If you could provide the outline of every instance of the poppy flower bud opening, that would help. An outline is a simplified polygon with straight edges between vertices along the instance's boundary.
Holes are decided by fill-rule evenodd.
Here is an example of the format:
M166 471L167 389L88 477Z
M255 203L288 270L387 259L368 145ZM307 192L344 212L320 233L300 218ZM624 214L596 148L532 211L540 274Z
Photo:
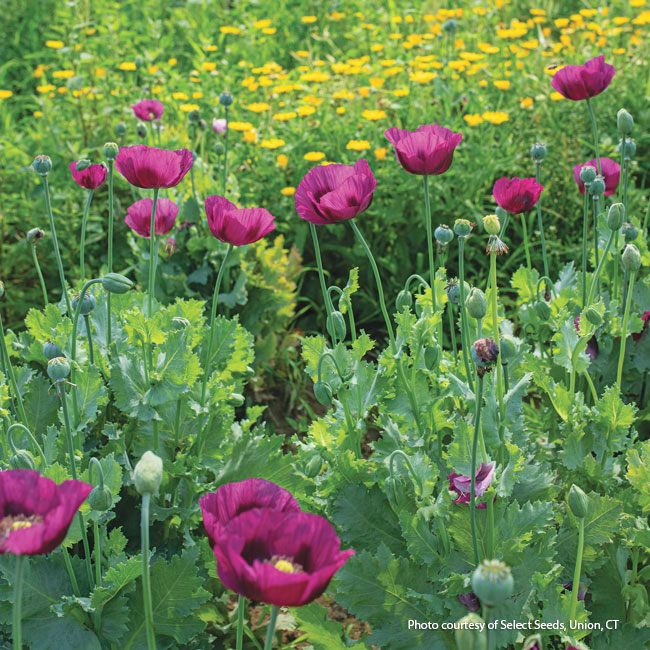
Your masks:
M580 169L579 178L583 183L592 183L596 179L597 173L597 169L590 165L585 165Z
M104 156L107 160L114 160L119 152L119 147L116 143L112 142L108 142L104 144L102 152Z
M471 348L471 352L472 358L477 366L477 372L479 377L483 377L486 372L490 372L498 357L499 353L499 348L495 342L491 339L485 338L476 340Z
M491 560L486 559L477 567L473 574L471 582L473 590L481 601L481 602L489 607L493 607L503 602L511 597L514 590L514 581L510 569L504 562L495 559Z
M47 373L51 380L55 382L60 382L65 380L70 375L70 365L68 361L65 357L54 357L48 362Z
M157 493L163 476L163 463L162 459L151 451L146 451L136 465L133 474L136 489L140 495Z
M478 319L484 318L487 312L487 306L485 294L480 288L473 287L466 299L466 305L468 312L473 318Z
M200 113L198 109L194 109L188 112L188 122L196 124L200 119Z
M35 459L29 451L24 449L19 449L10 458L10 465L15 469L22 469L35 470L36 468Z
M222 92L219 97L219 101L221 105L227 107L233 104L234 99L233 95L227 92Z
M482 618L473 612L459 619L455 626L455 636L456 646L465 650L487 650L487 633L485 624Z
M138 122L136 128L137 136L144 140L147 136L148 130L146 125L142 122Z
M37 155L34 160L32 166L35 172L44 177L46 177L52 168L52 163L50 157L46 155Z
M596 176L590 187L590 195L593 197L600 197L605 194L606 186L605 179L601 176Z
M569 506L574 516L578 518L583 518L587 516L588 512L588 500L586 495L582 489L576 485L574 483L569 490L568 499Z
M621 134L626 135L632 132L634 124L633 116L625 109L621 108L617 114L617 126L618 130Z
M318 381L314 384L313 391L315 396L317 400L320 404L324 406L328 406L331 404L333 395L332 390L330 386L327 382L323 381Z
M607 223L610 230L614 231L618 230L621 226L625 217L625 208L624 204L620 203L615 203L610 206L608 212Z
M315 455L310 458L305 467L305 475L310 478L314 478L319 475L321 471L323 466L323 461L320 455Z
M43 232L38 228L33 228L28 231L26 238L30 243L34 244L43 237Z
M64 355L63 351L54 343L49 339L43 346L43 354L48 360L52 360L56 357L63 357Z
M454 233L447 225L443 224L435 228L434 235L439 245L444 246L448 245L454 238Z
M536 143L532 145L530 152L532 159L537 162L540 162L546 157L547 153L546 145L542 143Z
M621 231L624 236L626 243L630 243L636 240L638 236L638 230L635 225L628 222L625 222L622 227Z
M457 219L454 224L454 228L453 229L455 233L459 238L463 238L467 237L470 233L475 224L466 219Z
M490 235L499 235L501 228L501 224L496 214L483 217L483 224L486 232Z
M637 272L641 265L641 257L638 248L633 244L627 244L622 255L622 261L624 268L629 272Z
M89 504L94 511L103 512L111 508L113 501L111 490L106 486L101 487L97 485L91 492L88 498Z
M339 311L333 311L327 319L327 331L333 336L341 340L345 338L346 334L346 326L343 314Z

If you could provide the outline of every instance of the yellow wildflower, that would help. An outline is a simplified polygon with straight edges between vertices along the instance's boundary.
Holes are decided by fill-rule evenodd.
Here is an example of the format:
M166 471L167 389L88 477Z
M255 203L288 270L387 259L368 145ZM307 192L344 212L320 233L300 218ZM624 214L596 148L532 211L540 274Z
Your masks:
M171 58L166 62L171 66L175 66L177 63L177 59L175 58Z
M307 153L303 156L306 161L313 162L317 162L323 160L325 157L325 152L314 151L313 152L309 152Z
M336 11L331 14L330 14L329 18L334 21L339 21L345 17L345 13L336 12Z
M50 84L45 85L37 86L37 90L39 93L46 94L54 90L55 90L55 86Z
M122 62L119 67L120 70L127 71L132 71L136 70L136 67L135 62Z
M346 146L346 149L351 150L358 151L362 151L370 149L370 143L365 140L350 140Z
M525 98L521 98L520 101L520 106L523 108L528 108L532 106L534 101L532 97L527 97Z
M277 165L282 169L286 168L287 165L289 161L288 157L284 154L279 154L276 159ZM264 141L267 142L269 141Z
M383 160L387 157L388 150L386 147L382 147L374 150L374 154L376 159L379 160Z
M199 110L199 108L198 104L190 103L180 104L180 110L184 112L188 113L194 110Z
M483 52L487 54L491 54L498 53L500 49L501 48L499 48L488 43L478 43L478 48Z
M424 71L415 71L410 73L410 77L411 81L418 83L423 83L421 84L427 83L433 80L438 74L434 72Z
M317 17L315 16L304 16L301 18L301 22L307 24L315 23L317 21Z
M463 116L464 120L471 126L476 126L484 121L480 114L467 114Z
M380 88L384 85L385 81L385 79L376 77L374 77L369 80L371 86L375 88Z
M408 88L400 88L402 89L397 89L393 90L393 95L397 97L403 97L408 96L410 92Z
M290 186L288 186L283 188L280 192L282 195L287 196L293 196L295 193L295 188Z
M239 28L231 26L224 26L220 27L220 32L224 34L229 34L236 35L241 33L241 31Z
M187 100L190 98L189 97L186 93L182 92L178 91L180 92L174 92L172 95L173 99L180 100Z
M339 107L337 107L336 112L338 114L344 114L346 111L345 107L341 106Z
M254 128L252 124L248 122L234 121L228 123L229 130L244 132L252 130Z
M33 114L34 117L38 118L43 117L43 112L41 111L34 111Z
M270 19L261 19L263 20L258 20L254 22L253 26L256 28L262 29L263 28L268 27L272 24Z
M260 102L256 102L247 105L246 108L251 111L256 113L260 113L266 111L270 109L270 105L268 103Z
M302 81L313 82L325 82L330 78L329 74L315 71L315 72L304 73L300 77Z
M204 71L212 71L216 69L216 62L209 61L205 61L202 63L202 67Z
M267 35L272 35L276 33L277 29L278 28L273 27L263 28L262 32Z
M53 78L58 79L68 79L74 76L74 71L72 70L58 70L53 72Z
M493 85L497 88L501 90L507 90L510 86L510 81L506 80L495 80L494 82L493 80Z
M366 119L372 121L383 119L385 119L387 116L386 112L382 110L371 110L367 109L362 112L362 116Z
M64 47L64 43L62 41L58 40L49 40L45 42L46 47L54 49L60 49Z
M257 141L257 134L253 128L252 130L245 132L243 136L243 140L246 142L253 143Z
M284 140L277 138L273 138L271 139L263 140L260 144L261 147L269 149L275 149L283 146L286 144ZM279 162L279 156L278 158L278 164Z
M500 124L509 120L509 117L507 113L498 111L486 111L481 116L484 120L489 122L493 124Z
M358 89L358 94L362 97L366 98L369 97L370 93L370 88L366 87L363 87Z
M10 90L0 90L0 99L5 99L10 98L13 94L14 93Z
M290 112L283 112L274 114L273 117L274 120L283 121L287 121L296 117L297 113L292 111Z
M552 92L550 96L551 99L555 101L560 101L564 99L564 96L558 92Z
M299 106L297 110L298 115L301 117L312 115L317 110L312 106L309 105L305 106Z

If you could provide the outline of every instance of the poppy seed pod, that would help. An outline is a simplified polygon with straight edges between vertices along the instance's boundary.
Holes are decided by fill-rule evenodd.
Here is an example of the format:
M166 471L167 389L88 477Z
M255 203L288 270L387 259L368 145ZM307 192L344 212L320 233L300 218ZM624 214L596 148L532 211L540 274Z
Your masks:
M56 357L63 357L64 354L60 347L54 343L49 339L43 346L43 352L44 356L48 359L48 361L53 359Z
M453 33L455 32L457 28L457 24L455 20L453 19L447 19L443 24L443 30L447 33Z
M476 319L481 319L485 317L487 310L487 306L485 294L481 289L475 287L470 290L465 302L469 314Z
M530 154L533 160L537 162L541 162L546 156L547 152L546 145L542 143L536 143L531 146Z
M633 244L627 244L622 255L622 261L624 268L629 272L637 272L641 265L641 257L638 248Z
M588 510L588 500L586 495L582 489L576 485L574 483L569 490L568 499L569 506L574 516L578 518L583 518L587 516Z
M146 125L142 122L138 122L136 126L136 130L137 134L141 139L145 139L147 136L148 130Z
M320 404L324 406L328 406L331 404L333 395L332 390L330 386L327 382L323 381L318 381L314 383L313 391L315 396L317 400Z
M618 111L617 116L617 126L618 130L621 134L626 135L632 132L634 124L633 116L626 110L622 108Z
M619 142L618 149L619 153L621 152L621 148L623 148L624 160L630 160L635 155L636 151L636 145L635 140L627 137L623 146L622 138Z
M499 219L496 214L483 217L483 223L485 231L490 235L499 235L501 228L501 224Z
M456 235L460 238L465 238L470 234L474 224L466 219L457 219L454 224L454 228L453 229Z
M76 162L75 167L76 171L83 171L89 168L91 164L91 161L87 159L81 159Z
M398 294L396 301L396 308L399 313L405 308L410 308L413 303L413 298L411 292L403 288Z
M443 224L435 228L434 235L437 241L441 246L445 246L451 242L454 237L454 233L447 225Z
M104 144L102 152L104 156L107 160L115 160L115 159L119 152L119 147L116 143L112 142L108 142Z
M624 236L626 243L630 243L636 240L638 236L638 230L635 225L628 222L625 222L622 227L621 231Z
M70 375L70 365L68 361L65 357L54 357L48 362L47 373L51 380L55 382L63 381Z
M89 504L94 511L103 512L111 508L113 501L112 495L110 489L104 485L103 487L97 486L92 490L88 498Z
M116 131L117 135L121 137L125 135L127 131L127 127L125 123L121 122L116 125Z
M163 470L163 463L162 459L151 451L146 451L135 466L133 475L136 489L140 495L157 493L162 480Z
M225 146L221 142L217 142L214 146L214 150L217 155L220 156L224 154L225 150Z
M621 226L625 217L625 208L624 204L620 203L614 203L609 207L607 219L607 224L610 230L614 231L618 230Z
M455 636L456 646L465 650L487 650L487 634L485 624L482 618L475 613L471 613L458 620L456 625Z
M338 339L343 340L346 335L346 326L343 314L339 311L334 311L327 317L327 330L330 334Z
M121 274L113 273L106 273L102 279L102 285L105 290L111 293L123 294L129 291L133 286L133 282Z
M84 316L90 314L96 305L96 300L94 295L86 293L83 298L81 305L80 314ZM80 295L76 293L76 295L72 297L71 303L73 310L77 309L79 302Z
M496 559L490 560L486 559L477 567L472 576L471 583L474 592L483 604L492 607L501 603L510 598L514 590L514 581L509 567L501 561Z
M234 99L232 94L231 94L227 92L222 92L219 97L219 103L224 106L227 107L233 104Z
M449 302L458 305L460 300L460 287L458 279L451 279L447 284L445 288ZM471 288L469 284L466 281L464 284L464 293L468 294Z
M590 188L590 195L593 197L601 197L605 193L606 187L605 179L601 176L597 176L591 183Z
M10 458L10 464L13 469L22 469L35 470L36 468L35 459L29 451L24 449L18 449Z
M34 244L43 237L43 232L38 228L33 228L28 231L26 237L30 243Z
M35 172L44 177L46 177L52 168L52 163L50 157L46 155L37 155L34 160L32 166Z
M579 175L579 179L584 183L591 183L595 180L597 176L597 172L596 168L590 165L586 165L581 168Z
M141 55L137 55L134 60L134 62L136 69L137 69L141 68L144 64L144 60L142 56Z

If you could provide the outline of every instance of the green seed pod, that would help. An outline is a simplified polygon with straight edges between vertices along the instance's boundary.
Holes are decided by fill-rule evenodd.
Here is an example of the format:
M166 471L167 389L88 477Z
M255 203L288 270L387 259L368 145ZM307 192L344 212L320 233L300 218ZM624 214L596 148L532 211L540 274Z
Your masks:
M89 504L94 511L104 512L111 508L113 501L112 495L110 489L105 486L101 489L100 486L96 486L90 493L88 498Z
M483 222L484 228L487 234L492 235L499 235L501 228L501 224L499 219L496 214L483 217Z
M471 582L472 588L474 592L483 604L489 607L493 607L505 601L511 597L514 590L514 581L510 569L506 564L499 560L494 559L492 560L484 560L476 569L473 574Z
M223 143L219 142L217 142L214 146L214 150L217 155L220 156L224 154L225 150Z
M622 225L625 217L625 206L621 203L614 203L609 207L607 219L607 224L610 230L615 231L619 229Z
M587 309L585 313L585 317L587 321L596 327L600 326L603 321L602 315L592 306Z
M219 101L221 105L228 107L228 106L232 105L234 100L233 95L227 92L222 92L219 97Z
M127 131L127 127L125 123L121 122L119 123L118 123L116 127L116 131L117 135L121 137L125 135Z
M435 370L438 366L441 358L441 350L439 344L435 344L430 346L426 346L424 350L424 362L427 369L431 371Z
M500 339L500 352L501 356L502 364L505 364L516 355L518 351L518 347L516 341L512 337L507 335L503 335Z
M636 240L638 236L638 230L635 225L628 222L625 222L622 226L621 231L624 236L626 243L630 243Z
M188 120L189 122L195 124L200 120L200 114L199 110L195 109L192 110L187 113Z
M464 238L468 236L471 232L473 225L469 220L465 219L457 219L454 224L454 231L456 235L460 238Z
M52 163L50 157L46 155L37 155L34 160L32 166L35 172L41 176L46 177L52 168Z
M331 404L333 395L332 389L328 383L324 381L318 381L314 383L313 391L315 396L317 400L320 404L324 406L328 406Z
M108 160L114 160L119 152L119 147L116 143L112 142L106 142L103 147L103 153L104 157Z
M80 314L84 316L90 314L96 305L96 300L94 295L86 293L83 298L81 303L81 307ZM76 293L76 295L72 297L71 303L72 309L76 311L79 303L79 299L80 295Z
M413 303L413 298L411 292L403 288L398 294L396 301L396 307L398 312L400 312L405 308L410 308Z
M36 468L35 459L29 451L24 449L19 449L10 458L10 465L15 469L22 469L35 470Z
M435 229L434 234L436 240L441 246L445 246L449 244L454 238L454 234L452 230L446 225L442 224Z
M43 346L43 353L46 358L50 360L56 357L63 357L64 355L63 351L54 343L49 339Z
M310 458L306 464L305 469L305 475L311 478L315 478L321 473L323 465L323 461L320 455L316 454Z
M588 513L588 500L586 495L582 489L573 483L568 494L568 501L570 509L574 516L580 519L586 517Z
M597 176L591 183L589 190L592 197L602 197L606 188L605 182L602 176Z
M457 22L453 19L447 19L443 24L443 30L447 33L453 33L456 31L457 27Z
M163 460L151 451L146 451L134 468L134 480L136 489L139 494L156 494L162 481L163 469Z
M590 165L586 165L581 168L579 177L582 182L586 184L589 183L593 183L597 176L597 169Z
M339 311L333 311L327 320L327 330L331 335L340 340L345 339L346 333L346 326L343 314Z
M28 242L34 244L38 241L43 237L43 232L38 228L33 228L28 231L26 237Z
M180 331L187 329L191 327L190 321L183 317L173 317L171 322L175 330Z
M105 290L111 293L122 294L126 293L133 287L133 283L129 279L122 275L115 273L106 273L102 279L102 285Z
M617 114L617 127L619 132L623 135L627 135L631 133L634 125L634 121L632 115L625 109L621 108Z
M54 357L48 362L47 373L51 380L55 382L63 381L70 375L70 365L68 361L65 357Z
M543 301L539 301L535 303L534 309L537 315L540 320L545 321L549 320L551 316L551 309L547 302Z
M542 143L536 143L531 146L530 154L533 160L537 162L540 162L546 157L547 153L546 145Z
M473 318L478 319L484 318L487 312L487 304L485 295L481 289L475 287L470 290L465 302L468 312Z
M85 170L89 168L91 164L91 161L87 159L82 159L77 161L75 167L76 171L81 171Z
M641 257L638 248L633 244L627 244L622 255L622 262L624 267L629 273L638 271L641 265Z
M487 650L487 632L483 619L475 613L470 613L457 621L459 628L455 630L455 635L456 645L459 649L466 650Z

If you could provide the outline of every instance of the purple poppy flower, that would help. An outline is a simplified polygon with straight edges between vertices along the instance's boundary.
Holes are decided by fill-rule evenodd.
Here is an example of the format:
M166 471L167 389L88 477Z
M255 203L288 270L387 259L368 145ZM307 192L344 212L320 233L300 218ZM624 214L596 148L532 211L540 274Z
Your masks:
M608 87L616 71L614 66L605 63L605 59L602 55L589 60L583 65L568 65L556 72L552 79L552 87L567 99L577 101L597 96Z
M495 363L498 357L499 351L499 347L494 340L487 338L483 338L475 341L471 349L471 354L474 361L479 367L487 367Z
M323 518L310 513L281 511L265 508L257 508L247 511L234 518L224 527L213 549L217 560L217 574L226 587L250 599L278 606L301 606L309 603L322 595L333 576L354 552L353 550L340 551L340 540L331 524Z
M478 598L472 590L470 593L458 595L459 602L467 607L470 611L474 612L479 611L481 606Z
M227 120L223 118L213 118L212 125L213 131L218 134L222 134L226 132L227 128Z
M585 350L588 355L592 361L597 357L599 350L598 344L595 336L592 336L587 345ZM580 315L579 315L574 318L574 325L577 331L579 331Z
M456 492L459 496L453 503L469 503L471 500L471 477L458 474L453 470L452 473L447 477L449 481L449 489ZM495 462L490 463L481 463L477 470L475 477L475 495L479 496L483 495L490 485L493 479L494 474ZM477 508L482 509L486 508L486 503L480 503Z
M21 469L13 469L0 472L0 554L31 555L48 554L58 547L64 539L71 523L80 506L92 490L92 486L84 482L73 480L67 480L58 485L51 480L42 476L36 471Z
M252 478L237 482L228 483L218 488L216 492L208 493L199 500L205 529L212 547L221 532L222 528L237 516L254 508L264 508L289 512L299 512L300 508L297 502L290 492L270 481L258 478Z
M584 601L586 593L586 589L581 583L578 590L578 601ZM566 582L568 583L563 583L563 587L566 592L571 592L573 588L573 581Z
M326 225L352 219L367 209L371 203L376 185L376 180L366 160L362 158L353 165L336 164L314 167L302 179L295 192L295 208L298 216L316 225Z
M164 110L164 106L162 102L154 99L145 99L131 106L135 116L142 121L151 121L155 119L158 120L162 117Z
M610 158L602 157L600 159L603 179L605 183L605 190L604 195L608 196L615 193L619 185L621 170L620 165ZM581 169L586 166L591 166L597 169L597 159L591 159L582 164L573 167L573 171L574 179L581 193L585 194L585 183L581 181L580 176Z
M138 235L145 238L150 238L150 233L151 215L154 201L150 198L145 198L137 201L128 208L125 223ZM158 198L156 203L155 226L155 236L166 235L173 229L179 209L178 205L174 201L164 198Z
M456 133L444 127L437 125L423 125L413 132L393 127L385 131L385 136L394 146L396 156L400 164L407 172L418 175L438 175L447 171L451 164L455 150L462 140L462 133Z
M79 172L76 168L78 160L74 162L70 163L69 167L73 180L82 187L89 190L94 190L101 186L106 181L107 175L107 169L104 164L92 164Z
M183 178L192 166L193 162L193 155L188 149L175 150L164 150L144 145L135 145L120 148L115 162L117 170L125 177L130 184L144 189L169 188L176 186Z
M210 196L205 199L205 209L209 227L213 235L221 241L238 246L250 244L257 241L276 228L274 217L265 209L261 208L239 209L234 204L223 197L218 196Z
M535 178L521 178L515 177L511 178L503 177L496 181L493 187L493 195L497 204L506 211L513 214L518 214L532 209L537 203L543 188L542 184L537 183Z

